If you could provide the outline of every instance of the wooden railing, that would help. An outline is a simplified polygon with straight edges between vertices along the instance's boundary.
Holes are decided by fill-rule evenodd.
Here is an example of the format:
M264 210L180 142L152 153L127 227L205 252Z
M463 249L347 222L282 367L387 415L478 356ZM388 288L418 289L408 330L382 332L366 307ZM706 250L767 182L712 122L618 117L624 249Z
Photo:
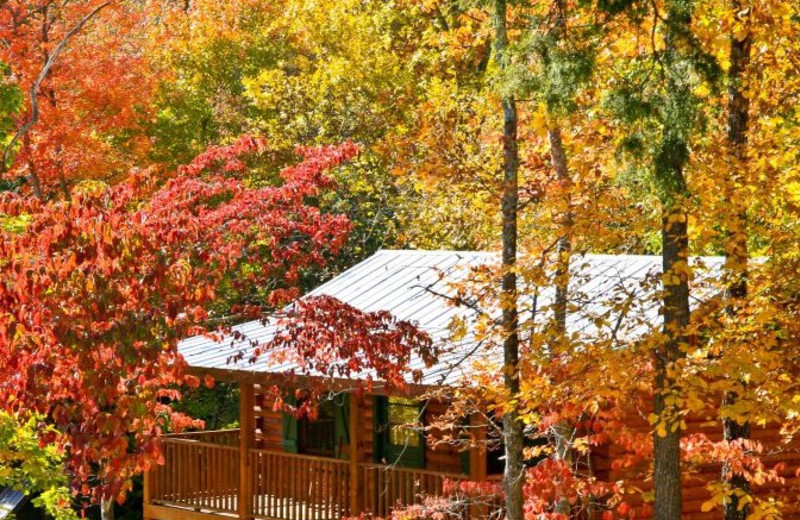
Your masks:
M373 464L361 464L364 491L363 504L365 512L378 516L386 516L395 508L399 506L406 506L421 503L426 496L440 496L444 494L443 488L445 480L456 481L465 480L464 476L426 470ZM459 517L464 518L468 516L468 511L459 511Z
M145 506L177 506L199 511L248 516L260 520L334 520L363 511L378 516L388 516L394 508L421 503L427 496L440 496L445 493L444 484L447 479L457 485L466 476L426 470L371 464L352 465L352 461L254 449L240 451L238 430L202 432L165 436L163 440L164 464L154 467L146 477ZM456 501L451 516L463 520L495 517L503 504L491 497L490 502L469 500ZM247 506L244 513L239 506L240 495L243 504ZM240 478L246 478L245 485L240 489ZM243 473L241 463L246 461Z
M157 466L149 473L149 500L158 504L186 506L230 513L237 513L237 497L239 485L239 470L240 464L238 447L195 440L190 438L166 437L163 445L165 464Z
M255 517L276 518L286 520L336 520L349 514L349 498L350 480L349 463L343 460L260 450L250 450L250 465L252 469L253 487L253 513Z
M171 439L185 439L219 445L230 446L239 446L240 438L240 429L227 429L225 430L212 430L167 434L162 437L166 440Z

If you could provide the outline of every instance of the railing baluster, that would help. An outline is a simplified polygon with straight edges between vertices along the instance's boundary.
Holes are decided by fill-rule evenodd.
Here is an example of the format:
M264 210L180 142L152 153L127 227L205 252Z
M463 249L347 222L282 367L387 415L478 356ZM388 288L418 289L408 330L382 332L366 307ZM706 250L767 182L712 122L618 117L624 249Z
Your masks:
M252 465L254 473L252 477L256 494L255 501L256 499L255 514L260 515L264 515L264 496L262 492L262 475L264 475L263 459L258 453L251 453L250 455L253 461Z
M217 450L212 450L210 457L211 465L213 473L213 487L212 491L213 495L213 508L222 509L222 482L221 482L223 475L222 470L222 466L219 460L220 454Z

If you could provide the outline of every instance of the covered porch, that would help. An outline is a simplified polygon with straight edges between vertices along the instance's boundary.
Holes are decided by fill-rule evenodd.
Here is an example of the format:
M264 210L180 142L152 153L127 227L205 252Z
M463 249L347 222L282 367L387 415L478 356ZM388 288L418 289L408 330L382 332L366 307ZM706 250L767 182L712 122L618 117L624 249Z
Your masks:
M247 519L299 520L334 520L363 513L385 516L395 507L420 503L427 496L442 496L446 481L456 484L464 480L483 481L500 476L487 476L486 454L476 449L464 453L463 471L439 471L422 467L405 467L400 460L376 462L373 447L375 440L368 435L371 412L359 399L351 399L347 408L347 437L349 444L342 447L338 456L323 456L289 452L265 438L270 423L269 410L262 410L258 399L258 385L242 381L240 401L240 428L167 435L163 438L164 464L154 467L144 477L144 518L151 520L209 520L210 515ZM486 518L497 511L498 504L464 502L463 506L455 505L454 514L459 518Z

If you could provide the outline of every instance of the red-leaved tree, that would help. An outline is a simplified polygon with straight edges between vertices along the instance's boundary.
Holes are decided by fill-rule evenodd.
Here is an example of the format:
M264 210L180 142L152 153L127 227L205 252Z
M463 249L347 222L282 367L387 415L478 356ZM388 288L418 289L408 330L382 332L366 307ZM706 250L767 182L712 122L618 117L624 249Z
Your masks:
M71 201L46 202L33 197L6 194L0 203L0 406L22 418L33 413L45 417L53 429L41 440L63 446L76 490L96 500L120 499L131 486L131 477L160 459L158 433L195 424L190 418L174 412L168 403L180 397L176 385L198 381L185 375L184 364L176 349L178 339L201 331L220 286L242 288L255 284L266 289L266 306L282 306L298 296L301 273L322 265L345 244L351 225L345 216L323 213L309 202L335 183L324 173L358 153L355 144L299 150L303 161L281 172L282 183L276 186L252 188L246 181L247 162L263 148L263 142L246 136L230 146L212 148L165 180L151 172L140 172L119 185L93 192L76 193Z

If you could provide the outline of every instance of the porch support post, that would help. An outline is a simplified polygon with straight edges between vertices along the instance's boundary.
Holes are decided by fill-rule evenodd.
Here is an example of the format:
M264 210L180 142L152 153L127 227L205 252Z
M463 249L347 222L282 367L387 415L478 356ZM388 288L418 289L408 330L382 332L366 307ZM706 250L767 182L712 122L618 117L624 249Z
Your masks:
M486 438L488 425L484 415L476 412L470 415L470 436L472 443L470 450L470 480L476 482L484 482L487 478L487 461ZM488 517L488 505L486 502L487 497L477 497L477 501L470 505L470 519L475 520L484 519Z
M149 508L149 507L152 502L152 496L151 479L155 472L154 468L151 468L143 473L143 508L146 512ZM144 520L150 520L145 514L144 516Z
M487 472L486 444L487 426L486 420L482 413L473 413L470 417L470 428L471 432L470 436L473 444L470 448L470 480L474 481L481 482L486 480Z
M363 495L362 478L359 468L359 456L361 425L361 412L360 399L355 392L350 394L349 419L349 439L350 443L349 452L349 471L350 501L350 516L356 516L362 512L362 508L361 499Z
M239 464L240 468L238 494L238 515L240 520L251 520L253 516L252 506L253 488L252 490L253 478L249 451L254 445L254 387L253 383L241 381L240 386L240 421Z

